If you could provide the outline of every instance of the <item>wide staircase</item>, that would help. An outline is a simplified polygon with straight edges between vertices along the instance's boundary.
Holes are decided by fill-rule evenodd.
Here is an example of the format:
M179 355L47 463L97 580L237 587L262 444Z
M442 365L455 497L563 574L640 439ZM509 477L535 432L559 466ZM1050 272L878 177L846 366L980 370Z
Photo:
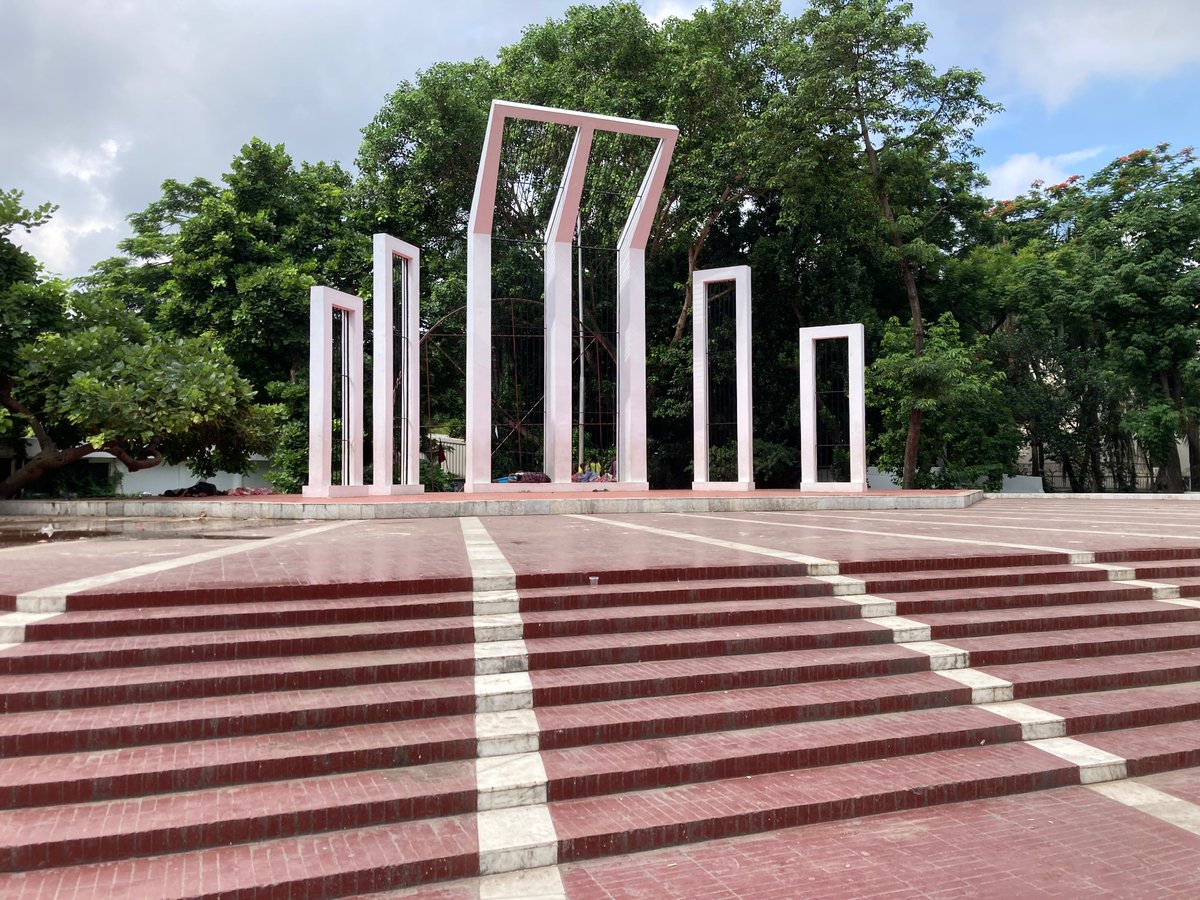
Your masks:
M67 613L25 627L24 641L0 652L0 896L174 897L351 895L876 813L1139 775L1200 764L1200 599L1200 549L1098 553L1087 565L1062 554L844 563L836 575L810 573L797 563L722 572L663 570L518 581L507 613L504 591L262 601L255 592L199 606L186 596L109 593L71 597ZM519 822L524 809L548 816L554 833L540 845L493 847L496 822Z

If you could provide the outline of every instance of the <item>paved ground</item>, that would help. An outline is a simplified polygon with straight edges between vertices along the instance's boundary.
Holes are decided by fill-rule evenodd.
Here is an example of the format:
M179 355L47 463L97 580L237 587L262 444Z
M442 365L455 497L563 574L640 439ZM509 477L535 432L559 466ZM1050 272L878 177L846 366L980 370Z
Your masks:
M961 897L1196 896L1200 882L1200 770L1191 769L1124 782L1147 790L1115 798L1092 788L1078 787L936 807L562 866L559 872L568 897ZM1102 554L1118 548L1195 548L1200 546L1200 504L1165 501L1054 500L988 500L966 509L700 514L663 513L483 518L482 525L520 578L554 580L619 579L622 572L695 567L726 570L809 560L836 560L845 570L869 571L874 560L975 558L993 556L1015 565L1050 553ZM107 592L183 591L193 595L251 586L279 594L340 584L349 591L368 582L401 585L433 580L450 586L471 578L471 565L460 520L436 518L259 526L195 537L61 539L0 549L0 602L47 590L68 596ZM416 891L415 897L481 897L479 881Z
M890 897L998 898L1195 896L1200 881L1200 835L1158 820L1081 786L850 820L564 866L562 876L568 898L702 897L707 898ZM1200 771L1188 770L1163 776L1182 793L1200 788Z
M1200 504L1157 501L1056 501L987 500L966 509L715 513L695 514L661 513L572 516L484 517L483 524L519 576L580 577L667 567L707 567L725 569L815 558L868 566L875 559L994 557L1017 558L1052 552L1100 552L1130 545L1163 548L1200 546ZM112 585L125 592L172 590L200 592L236 586L291 587L466 578L470 572L459 521L451 518L291 524L204 532L196 536L130 539L124 535L20 545L0 549L0 599L88 578L81 591Z

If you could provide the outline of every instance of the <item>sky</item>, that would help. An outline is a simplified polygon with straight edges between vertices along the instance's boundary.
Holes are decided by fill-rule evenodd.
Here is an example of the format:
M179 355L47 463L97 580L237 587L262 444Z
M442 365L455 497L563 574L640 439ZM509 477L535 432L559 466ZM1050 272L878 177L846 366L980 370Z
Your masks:
M157 198L164 179L220 178L241 146L253 137L284 144L295 161L335 160L352 169L361 133L395 87L436 62L488 57L519 38L525 26L563 15L571 0L176 0L0 0L0 189L22 189L26 207L50 201L60 206L51 223L17 239L55 274L73 278L110 255L129 230L125 218ZM1200 2L1179 0L913 0L916 17L932 31L926 58L936 66L980 69L986 77L984 94L1005 107L976 133L991 196L1001 200L1025 191L1035 178L1054 184L1072 174L1088 175L1119 155L1167 141L1176 148L1200 143ZM640 0L651 20L692 13L697 0ZM788 13L800 14L804 0L783 0Z

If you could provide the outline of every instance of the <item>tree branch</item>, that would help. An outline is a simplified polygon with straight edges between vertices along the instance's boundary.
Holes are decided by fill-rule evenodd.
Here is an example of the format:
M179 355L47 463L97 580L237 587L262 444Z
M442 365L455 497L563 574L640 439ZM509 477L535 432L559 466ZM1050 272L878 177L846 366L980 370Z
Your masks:
M162 462L162 456L153 443L147 447L147 453L145 457L140 459L131 455L121 444L109 443L102 448L111 453L131 472L155 467Z
M13 395L14 382L10 374L5 373L0 378L0 401L8 410L24 419L29 423L43 450L56 450L57 446L35 414Z

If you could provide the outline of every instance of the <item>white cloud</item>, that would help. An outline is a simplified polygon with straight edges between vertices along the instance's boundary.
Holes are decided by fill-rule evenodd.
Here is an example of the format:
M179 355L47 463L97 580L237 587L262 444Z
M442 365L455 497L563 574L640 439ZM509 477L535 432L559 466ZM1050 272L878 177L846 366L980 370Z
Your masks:
M98 214L82 214L59 211L48 223L37 228L28 234L13 234L13 240L40 261L48 272L57 275L69 275L78 271L79 267L77 248L80 241L91 236L111 232L115 233L123 221L108 208ZM105 203L106 208L112 205Z
M707 4L698 0L647 0L649 1L640 3L647 19L656 24L661 24L667 19L673 17L684 19L692 16L696 10Z
M1061 183L1072 175L1081 173L1071 168L1077 164L1095 158L1103 151L1104 147L1095 147L1049 156L1044 156L1031 152L1013 154L996 167L988 170L987 174L991 184L984 192L996 199L1010 199L1028 191L1034 180L1040 180L1047 184Z
M60 147L49 152L45 165L55 176L61 187L61 194L68 197L50 221L28 233L14 234L15 241L38 259L51 274L74 275L91 261L80 261L78 252L80 243L91 237L117 231L123 225L121 215L117 212L111 190L112 179L121 171L118 156L133 145L107 137L93 147ZM73 181L78 183L73 190L68 187Z
M72 148L59 149L51 152L47 164L58 176L75 178L85 183L89 183L95 179L109 179L121 169L117 164L117 155L129 146L110 138L101 142L95 150Z
M1059 108L1092 82L1108 80L1157 80L1200 62L1200 5L1193 0L1155 0L1149 3L1130 3L1126 0L1020 0L1003 6L1010 17L1006 26L994 33L1000 42L998 57L1022 85L1037 94L1049 108Z

